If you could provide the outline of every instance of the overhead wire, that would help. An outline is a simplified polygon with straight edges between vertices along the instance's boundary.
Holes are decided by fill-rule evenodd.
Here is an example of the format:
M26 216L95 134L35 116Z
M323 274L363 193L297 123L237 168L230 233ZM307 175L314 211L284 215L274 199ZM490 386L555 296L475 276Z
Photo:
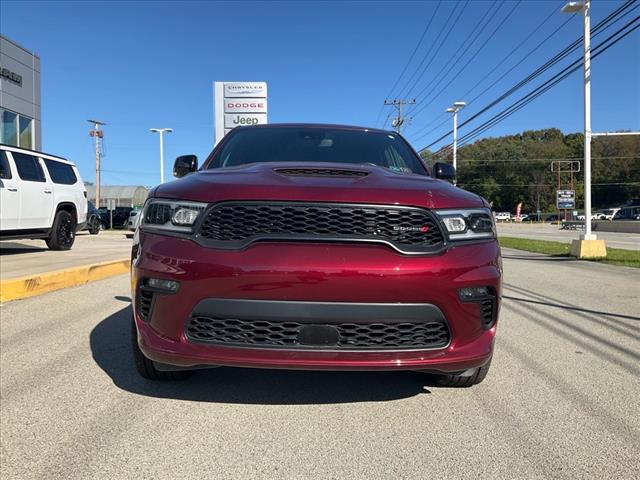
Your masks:
M459 3L457 2L447 18L434 43L439 43L436 47L426 52L421 62L399 93L399 97L404 97L411 93L428 68L439 53L444 43L447 40L456 24L469 2L469 0L466 0L464 4L462 4L461 9L442 40L438 41L447 27L454 13L457 11ZM430 61L425 65L424 63L427 59L428 57ZM415 80L409 89L407 88L415 78ZM417 78L415 76L420 70L422 69Z
M464 145L485 131L508 117L525 106L581 68L583 64L583 58L575 61L550 79L508 107L488 121L464 135L460 139L460 146ZM591 58L594 59L627 36L640 27L640 16L633 19L602 42L592 50ZM614 40L613 40L618 34L622 34ZM604 44L610 42L608 46ZM626 28L626 32L622 33Z
M553 17L557 14L557 7L554 5L553 9L545 19L541 22L513 49L495 65L487 71L484 77L477 82L468 90L459 97L465 98L480 85L513 55L518 50ZM527 52L521 59L478 95L467 102L467 107L480 97L528 58L551 38L571 20L572 16L569 16L564 22L548 35L532 49ZM435 123L438 119L446 116L447 118L431 129L421 134L414 141L421 139L433 132L449 121L447 114L443 112L421 128L426 129Z
M430 28L436 16L442 2L442 0L439 0L434 11L429 20L424 30L404 67L394 83L386 97L386 98L390 98L401 79L404 75L407 69L411 63L418 49ZM383 103L376 118L375 124L377 127L380 117L382 114L384 107Z
M580 38L569 45L526 77L472 116L460 124L459 128L464 126L495 105L509 96L517 90L537 77L557 63L568 56L572 52L580 45ZM629 0L624 4L618 8L596 25L592 31L592 36L595 37L605 29L611 23L616 22L639 6L637 5L627 13L623 13L629 6L638 0ZM435 140L424 148L428 148L438 142L450 135L452 130ZM604 42L599 45L599 47L603 45ZM581 63L581 60L576 61Z
M474 53L470 57L468 60L453 76L455 78L459 77L464 70L468 67L471 62L477 58L479 54L489 41L491 41L497 33L514 12L521 2L520 0L516 2L508 13ZM442 83L443 77L438 84L424 96L424 103L412 114L415 116L419 114L427 108L448 86L447 84L442 88L432 97L430 101L426 101L438 85ZM454 63L447 73L455 66Z

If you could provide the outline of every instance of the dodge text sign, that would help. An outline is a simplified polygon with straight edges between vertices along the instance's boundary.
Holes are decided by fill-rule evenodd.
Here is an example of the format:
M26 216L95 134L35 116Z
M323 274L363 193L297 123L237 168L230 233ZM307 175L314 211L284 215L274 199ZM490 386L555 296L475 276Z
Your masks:
M214 82L214 106L215 128L215 140L216 144L235 127L263 124L267 124L267 82Z
M267 110L267 99L245 99L225 98L224 103L224 109L225 113L262 113L266 114Z

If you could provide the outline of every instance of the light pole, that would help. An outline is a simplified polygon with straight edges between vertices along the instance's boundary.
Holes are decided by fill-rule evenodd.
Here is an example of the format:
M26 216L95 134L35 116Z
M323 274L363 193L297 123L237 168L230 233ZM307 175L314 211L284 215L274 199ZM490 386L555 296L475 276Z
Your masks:
M581 258L594 258L606 256L606 247L604 241L596 239L596 235L592 234L591 221L592 208L591 199L591 141L592 137L591 124L591 97L590 78L591 74L590 65L590 0L568 1L560 10L564 13L576 13L582 11L583 15L584 43L583 49L584 55L583 63L584 77L584 179L585 201L585 233L580 235L580 239L572 241L571 250L571 255Z
M458 101L453 103L452 107L447 108L445 112L453 113L453 165L454 169L457 169L457 116L459 111L466 106L466 102ZM454 185L456 182L454 179Z
M562 13L572 13L583 12L584 38L584 136L584 178L585 200L585 233L581 235L581 239L586 240L595 240L596 236L592 234L591 225L591 135L591 115L590 68L590 0L583 0L579 1L570 1L562 7Z
M165 132L170 134L173 130L170 128L153 128L149 131L159 133L160 137L160 184L164 184L164 158L163 135Z

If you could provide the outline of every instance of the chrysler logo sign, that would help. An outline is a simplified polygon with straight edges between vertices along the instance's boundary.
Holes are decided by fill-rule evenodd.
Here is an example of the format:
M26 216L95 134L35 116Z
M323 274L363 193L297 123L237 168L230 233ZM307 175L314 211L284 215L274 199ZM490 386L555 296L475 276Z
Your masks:
M224 98L231 98L246 97L253 98L267 98L267 87L265 82L224 82Z

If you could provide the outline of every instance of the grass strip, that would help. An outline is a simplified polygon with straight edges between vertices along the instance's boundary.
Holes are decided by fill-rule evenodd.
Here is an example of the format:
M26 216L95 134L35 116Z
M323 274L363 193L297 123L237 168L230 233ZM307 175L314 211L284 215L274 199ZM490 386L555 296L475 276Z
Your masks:
M515 249L544 254L552 256L558 256L569 257L570 244L552 241L500 236L498 241L502 247ZM607 247L607 257L602 259L582 259L586 261L592 261L622 266L640 268L640 251L613 248Z

